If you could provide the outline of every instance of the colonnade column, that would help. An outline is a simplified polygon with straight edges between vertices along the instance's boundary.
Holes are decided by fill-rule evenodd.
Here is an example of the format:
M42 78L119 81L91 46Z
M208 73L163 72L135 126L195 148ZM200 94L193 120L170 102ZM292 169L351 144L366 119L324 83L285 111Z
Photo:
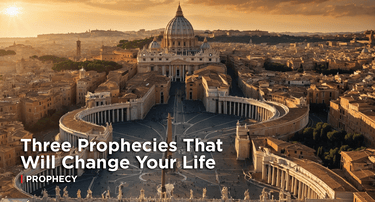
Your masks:
M271 184L271 165L268 165L268 184Z
M301 197L302 193L302 183L303 182L299 181L298 188L298 199L302 199L302 195Z
M262 180L265 181L267 176L265 175L267 174L266 171L267 173L265 162L264 164L264 160L263 158L262 165L263 163L262 168Z
M273 167L272 178L272 184L270 184L274 186L276 182L274 181L276 181L275 176L276 171L276 167Z
M290 179L289 170L287 170L286 173L286 183L285 190L288 191L289 191L289 185L290 187L289 183Z
M294 177L294 184L293 182L294 185L293 192L296 197L298 195L297 184L298 183L297 178Z
M223 111L224 109L224 114L227 114L227 103L229 102L225 101L224 102L224 107Z
M276 184L277 187L281 186L280 185L280 169L276 169L277 171Z
M285 189L285 174L283 173L285 173L282 169L281 172L281 187L280 185L281 189Z

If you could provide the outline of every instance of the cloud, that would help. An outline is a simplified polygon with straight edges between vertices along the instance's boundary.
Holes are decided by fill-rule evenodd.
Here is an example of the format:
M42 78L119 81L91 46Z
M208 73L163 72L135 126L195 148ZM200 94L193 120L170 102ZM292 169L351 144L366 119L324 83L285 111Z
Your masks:
M167 5L175 1L173 0L21 0L21 2L30 3L34 4L35 3L47 4L62 3L79 3L87 5L99 9L105 8L103 9L122 11L128 11L133 12L142 11L148 8L153 7L165 5ZM3 3L8 3L4 0L0 0L0 4ZM175 6L172 8L175 9Z
M375 4L371 1L361 0L357 1L351 0L234 0L230 1L224 0L188 0L187 4L194 4L192 5L202 4L208 6L224 7L225 9L237 11L239 12L250 13L256 12L279 15L315 15L339 17L348 16L375 16Z

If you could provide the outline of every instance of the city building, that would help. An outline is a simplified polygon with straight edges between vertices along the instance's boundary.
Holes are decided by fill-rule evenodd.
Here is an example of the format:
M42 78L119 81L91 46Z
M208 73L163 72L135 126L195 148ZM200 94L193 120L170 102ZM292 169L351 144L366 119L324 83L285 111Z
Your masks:
M313 84L309 86L311 87L307 89L308 94L307 97L307 101L311 104L324 104L327 106L329 106L331 100L336 100L339 96L339 91L337 87L337 84L333 83L324 83L322 84Z
M99 73L95 71L90 71L86 72L83 68L79 70L79 79L78 77L76 88L77 88L76 93L76 104L79 105L84 105L85 103L85 97L87 93L88 92L94 92L96 88L106 80L106 74L105 72Z
M138 69L138 73L143 73L153 71L157 72L162 75L169 77L174 81L185 81L186 75L193 74L194 71L199 69L206 64L211 64L220 63L220 53L216 50L211 48L206 39L199 47L198 39L195 37L193 28L189 21L184 16L180 4L175 16L167 25L161 42L157 42L155 37L153 43L152 41L147 49L140 50L137 57Z
M332 125L335 128L339 129L344 130L348 133L354 133L363 134L368 141L366 141L368 145L375 146L375 111L375 103L374 99L370 98L361 100L359 97L354 95L352 97L350 94L346 96L341 96L336 100L332 100L330 103L330 108L328 116L328 123Z

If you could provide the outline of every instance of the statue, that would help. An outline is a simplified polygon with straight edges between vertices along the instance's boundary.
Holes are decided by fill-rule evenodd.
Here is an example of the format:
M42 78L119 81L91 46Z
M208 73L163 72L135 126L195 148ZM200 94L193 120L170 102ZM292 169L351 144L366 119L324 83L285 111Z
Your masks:
M279 193L279 200L285 199L284 198L284 191L282 188Z
M206 188L203 188L202 200L203 199L207 198L206 197L206 192L207 192Z
M105 199L104 193L103 192L101 196L103 200L104 199Z
M140 194L139 199L141 200L145 199L144 191L143 187L140 191Z
M91 199L92 197L92 190L91 192L90 187L87 192L86 198Z
M250 200L250 197L249 192L247 189L244 193L244 200Z
M222 200L227 200L228 198L228 191L227 187L223 187L222 192L222 198L221 196Z
M43 198L47 198L48 197L48 193L47 193L46 189L43 189L42 194Z
M106 194L106 198L109 199L110 197L110 190L107 190Z
M172 188L170 192L170 198L174 197L173 196L173 192L174 188Z
M120 200L122 199L122 184L120 184L118 190L118 198L117 196L118 200Z
M260 196L260 199L263 200L269 199L268 195L266 191L266 187L265 189L264 187Z
M68 198L69 196L68 197L67 185L63 190L63 196L64 198Z
M286 194L286 200L291 200L291 195L288 191Z
M190 188L190 199L194 199L193 192L192 188L191 190Z
M81 198L81 193L80 189L78 189L77 194L77 198Z
M55 191L55 193L56 197L60 197L60 190L59 186L56 186Z

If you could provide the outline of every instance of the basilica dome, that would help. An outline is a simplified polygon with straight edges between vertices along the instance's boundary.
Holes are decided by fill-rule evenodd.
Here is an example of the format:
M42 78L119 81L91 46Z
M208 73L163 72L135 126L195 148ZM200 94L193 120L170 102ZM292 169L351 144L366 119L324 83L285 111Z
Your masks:
M155 36L153 40L149 45L149 49L153 50L156 49L160 49L160 45L157 41L156 37Z
M194 37L194 31L192 26L188 20L184 17L180 5L179 5L177 10L176 15L167 25L164 34L169 36L170 37Z
M183 13L180 5L179 5L177 10L176 15L167 25L165 29L163 38L162 43L162 47L165 47L171 49L179 50L183 50L190 49L196 46L197 42L197 40L195 37L193 28L189 21L183 16Z
M210 46L208 42L207 43L207 38L205 37L203 42L200 48L203 50L210 49Z

